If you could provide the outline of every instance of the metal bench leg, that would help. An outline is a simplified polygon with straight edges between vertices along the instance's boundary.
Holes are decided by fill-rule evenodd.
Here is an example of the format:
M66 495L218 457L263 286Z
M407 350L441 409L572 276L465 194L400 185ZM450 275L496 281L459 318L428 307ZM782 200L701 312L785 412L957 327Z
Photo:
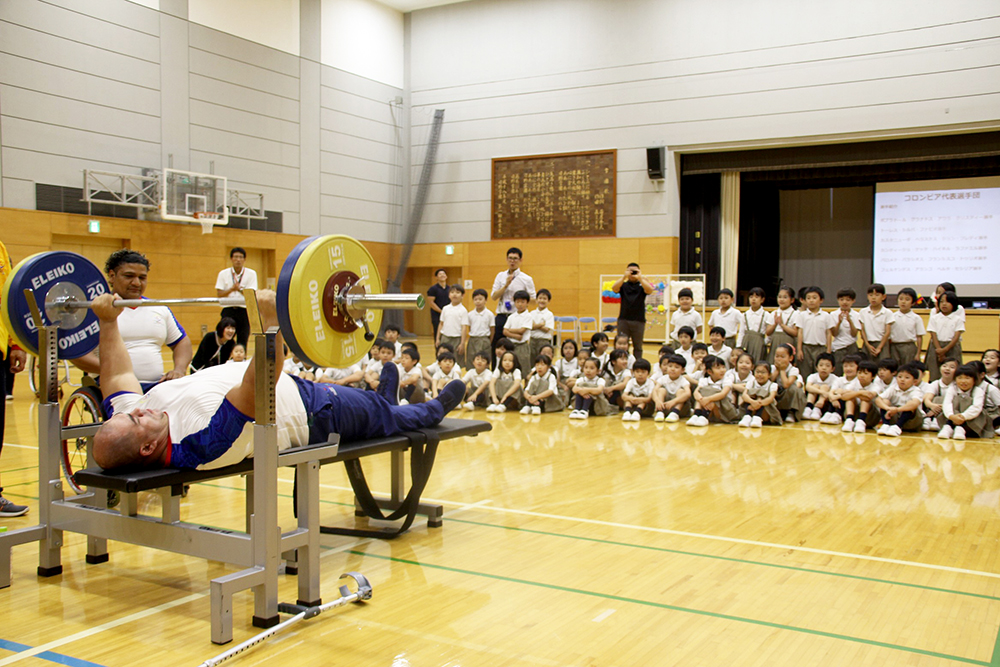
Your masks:
M320 524L319 519L319 463L315 461L297 465L299 484L297 498L298 527L307 531L308 537L307 545L298 548L296 558L296 566L298 570L298 605L310 607L321 604L319 553Z

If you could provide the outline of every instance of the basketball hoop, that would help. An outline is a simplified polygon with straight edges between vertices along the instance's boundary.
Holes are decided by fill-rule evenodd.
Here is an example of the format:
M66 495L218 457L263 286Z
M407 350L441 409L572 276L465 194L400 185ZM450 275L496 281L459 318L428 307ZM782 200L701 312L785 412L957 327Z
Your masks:
M222 219L222 214L217 212L202 211L192 213L194 218L201 226L203 234L211 234L216 223L217 222Z

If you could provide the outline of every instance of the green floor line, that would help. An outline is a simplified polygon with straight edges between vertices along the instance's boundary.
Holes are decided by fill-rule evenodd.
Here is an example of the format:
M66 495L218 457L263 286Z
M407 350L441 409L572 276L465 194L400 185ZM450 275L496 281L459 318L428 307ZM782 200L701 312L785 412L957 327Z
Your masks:
M578 536L574 535L501 525L456 518L450 518L445 515L445 521L486 527L610 545L724 561L829 576L918 589L1000 602L1000 597L970 592L954 590L944 588L842 573L828 572L801 567L687 551ZM346 503L321 499L319 503L349 507L354 507L354 503ZM233 487L208 483L203 483L204 486L230 490L243 490L238 487ZM291 494L277 494L281 497L292 498Z
M995 641L994 647L990 663L991 667L1000 667L1000 631L998 631L997 637Z
M1000 597L924 585L901 582L849 574L816 570L808 568L708 554L666 548L585 537L575 535L500 525L455 518L444 517L447 521L542 535L623 547L689 556L745 564L858 580L912 588L991 600L1000 601Z
M625 597L545 583L433 564L395 557L368 553L349 549L346 553L388 561L489 579L610 600L721 619L834 639L970 664L992 667L994 663L884 642L761 620L684 607L651 601Z

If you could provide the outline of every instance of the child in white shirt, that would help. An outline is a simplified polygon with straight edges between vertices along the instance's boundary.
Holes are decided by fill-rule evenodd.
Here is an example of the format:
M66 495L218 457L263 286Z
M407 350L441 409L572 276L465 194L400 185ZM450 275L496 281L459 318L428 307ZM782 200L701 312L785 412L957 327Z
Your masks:
M710 330L709 335L710 343L707 349L707 354L718 357L723 360L726 366L727 370L731 367L729 360L731 354L733 350L732 346L727 345L725 341L729 340L726 336L726 330L720 326L713 326Z
M468 341L465 351L466 360L474 360L476 355L482 352L489 356L491 343L495 329L495 315L486 306L488 295L485 289L479 288L473 291L473 299L474 309L468 312L468 326L463 332L464 338Z
M551 358L546 355L540 354L536 357L534 372L529 379L524 391L525 405L521 410L521 414L539 415L543 412L557 412L563 410L565 405L558 394L558 385L556 376L551 367Z
M806 309L797 313L798 334L797 355L799 372L804 376L812 374L815 370L816 359L821 352L832 353L833 330L839 326L840 320L835 319L821 309L822 302L825 297L823 290L818 287L813 286L806 288L804 305Z
M703 322L702 315L693 308L693 293L691 289L684 288L678 291L678 309L673 312L670 319L670 325L671 329L670 338L676 342L680 342L678 336L681 328L686 326L691 328L692 332L691 339L702 332Z
M743 321L742 314L732 306L734 299L734 293L728 288L723 288L718 295L719 308L711 314L708 324L710 330L715 327L721 327L724 331L723 337L725 345L731 348L736 346L736 341L740 338Z
M503 335L514 343L514 351L518 364L519 369L530 369L532 365L530 354L530 337L534 321L533 316L527 309L530 298L529 292L519 289L514 295L514 304L517 311L510 314L504 326Z
M910 309L917 300L917 293L911 288L905 288L899 291L897 298L898 311L894 315L893 322L890 333L890 354L901 365L918 359L922 347L923 337L926 333L922 318Z
M785 418L785 423L794 423L805 407L805 397L802 378L798 368L793 365L794 353L791 344L778 344L773 350L774 354L774 362L772 369L771 379L778 384L778 402L777 406Z
M399 404L404 405L411 403L422 403L426 399L422 383L422 370L420 364L420 355L416 347L405 347L400 355L399 370Z
M647 359L638 359L631 369L632 375L625 388L623 395L624 412L621 421L640 421L642 415L652 417L654 407L653 396L654 382L649 378L651 366Z
M832 332L833 336L830 345L834 358L834 374L838 375L842 374L842 361L845 356L858 354L858 335L861 331L861 323L857 312L852 308L856 298L856 292L850 288L845 288L838 291L837 296L839 310L829 314L833 323Z
M839 378L833 373L834 363L833 355L828 353L822 353L817 357L816 366L816 372L808 376L805 387L807 393L806 406L803 412L803 418L809 420L815 420L831 424L841 424L842 420L839 413L842 404L833 395L834 382ZM829 414L834 417L825 417Z
M941 377L931 383L924 391L924 406L925 416L923 428L928 431L938 431L943 428L947 420L943 413L943 406L947 390L952 385L959 363L953 359L946 359L940 366Z
M606 381L598 375L599 366L597 361L592 357L584 360L582 374L577 380L572 389L574 396L574 410L570 413L569 418L586 420L592 411L595 415L608 415L610 406L604 393Z
M604 392L611 406L615 406L619 409L623 407L622 393L631 377L631 372L627 369L628 351L616 349L611 351L604 376L606 381Z
M559 394L565 405L569 402L571 387L580 373L580 362L578 358L579 352L574 339L569 338L563 341L561 348L561 357L555 363L554 370L556 374Z
M875 360L891 356L890 337L895 318L893 312L883 306L886 295L885 287L880 283L874 283L867 289L868 306L859 311L859 319L861 324L862 342L862 356Z
M440 314L440 320L435 341L435 348L442 343L446 343L450 345L459 366L465 366L465 350L468 340L469 319L468 312L462 302L465 291L461 285L456 284L449 287L449 298L451 303L443 307Z
M968 437L993 437L993 428L985 413L985 391L982 386L977 385L978 373L971 364L961 366L956 370L954 382L947 390L943 406L943 413L947 421L937 436L943 439L953 438L958 441L963 441ZM964 443L956 443L955 447L958 452L964 449Z
M523 387L521 370L514 352L504 352L500 360L499 368L494 373L490 383L491 405L487 408L487 412L504 412L508 410L520 410L523 397Z
M552 297L550 291L545 288L538 290L536 297L537 308L530 313L533 321L530 336L530 358L535 360L540 353L541 347L552 343L555 325L554 314L547 308Z
M681 417L687 417L690 412L692 393L690 384L684 376L685 360L677 354L662 356L660 364L663 375L656 381L656 387L653 394L656 413L654 421L678 422Z
M930 341L925 358L930 380L937 380L940 376L939 364L946 358L954 358L961 366L962 360L961 337L965 329L964 318L956 311L957 297L953 292L946 292L938 298L938 312L931 314L926 331L930 334Z
M739 399L741 395L746 388L746 384L753 376L755 365L755 360L746 352L739 354L734 365L726 373L723 380L724 386L732 387L733 398L735 404L739 405Z
M761 428L765 422L780 426L782 422L781 416L776 406L776 397L778 389L778 384L770 379L770 367L765 360L761 360L756 363L753 374L746 383L745 388L739 399L743 406L744 416L739 423L740 427Z
M736 408L731 399L731 387L723 387L723 380L726 370L724 361L715 357L707 356L705 362L705 375L694 392L695 408L694 414L686 423L691 426L707 426L710 422L727 423L734 423L738 415Z
M432 376L432 397L436 398L441 390L452 380L461 379L460 369L456 363L455 354L448 352L442 352L437 359L438 368Z
M882 416L882 424L877 431L879 435L894 437L901 435L904 430L911 431L919 430L923 420L923 412L921 408L922 396L919 388L916 384L922 374L919 369L908 363L897 371L895 388L891 386L877 396L874 404L880 409Z
M794 347L798 344L799 322L799 312L794 307L795 293L792 287L784 286L779 289L777 297L778 308L773 311L773 320L775 325L768 348L768 360L773 366L776 350L781 345L789 345Z
M619 334L615 336L614 345L614 349L620 349L625 351L628 355L628 359L627 368L631 371L636 360L635 356L629 353L629 336L624 334Z
M489 386L494 374L489 370L489 359L488 352L478 352L473 359L473 368L466 372L462 379L466 386L466 391L464 409L473 410L476 406L483 407L490 405Z
M834 394L844 407L844 423L842 430L846 432L865 433L868 427L875 427L878 422L878 412L872 409L874 400L878 393L874 385L878 370L877 364L869 360L862 360L860 356L850 355L844 359L844 376L841 383L834 389Z
M759 287L755 287L750 290L748 298L750 306L743 314L743 320L737 345L745 350L755 361L766 360L769 340L776 327L773 314L765 310L762 306L766 295L763 289Z

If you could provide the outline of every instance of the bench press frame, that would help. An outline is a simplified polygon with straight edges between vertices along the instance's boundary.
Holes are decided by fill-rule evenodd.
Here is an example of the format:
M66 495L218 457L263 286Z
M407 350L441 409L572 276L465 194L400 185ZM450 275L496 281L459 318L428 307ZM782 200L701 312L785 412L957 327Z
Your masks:
M0 534L0 588L11 586L11 549L17 545L39 541L38 576L54 576L62 573L61 552L64 531L87 535L87 564L108 562L107 540L111 539L191 556L236 564L245 568L210 581L211 641L219 645L232 640L232 594L252 588L255 597L253 626L268 628L279 623L277 590L281 559L285 559L285 573L298 575L298 605L313 606L321 605L319 559L319 469L321 465L391 452L391 497L375 499L381 508L398 509L405 494L405 452L422 434L402 435L339 446L339 437L332 434L328 443L277 451L274 378L276 373L276 331L261 332L254 298L246 299L254 335L257 381L255 401L254 458L213 470L156 470L109 474L97 468L88 449L88 468L76 474L88 492L67 498L64 494L59 458L62 439L93 436L100 424L63 428L58 403L56 326L39 326L42 401L39 406L39 525ZM237 475L246 476L246 533L180 521L180 500L185 484ZM294 465L297 475L296 528L282 534L278 525L277 467ZM472 436L492 428L487 422L450 419L438 427L452 437ZM161 495L162 507L160 518L138 514L138 491L152 491ZM420 503L417 512L428 516L429 527L442 526L442 506ZM123 496L121 509L109 509L105 489L118 490ZM43 322L33 298L28 299L37 322ZM356 501L356 515L364 515Z

